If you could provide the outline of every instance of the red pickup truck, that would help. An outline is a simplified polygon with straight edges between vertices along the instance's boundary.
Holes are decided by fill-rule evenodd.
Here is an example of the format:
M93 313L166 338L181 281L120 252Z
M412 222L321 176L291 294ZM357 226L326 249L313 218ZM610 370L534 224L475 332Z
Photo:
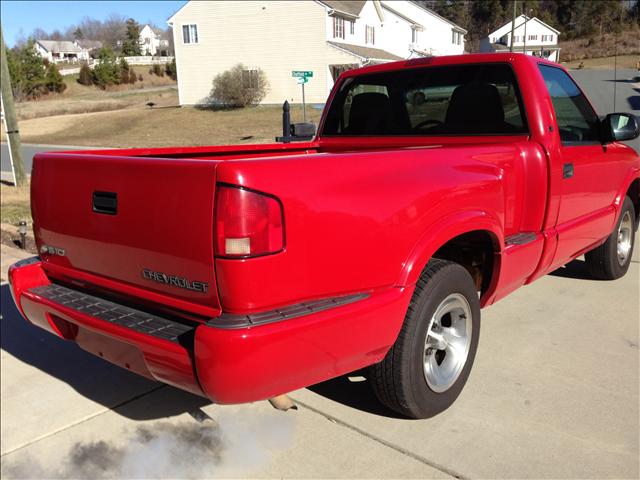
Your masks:
M408 417L423 418L439 413L453 403L468 378L479 342L480 309L583 254L595 278L621 278L629 267L640 208L640 157L622 142L639 136L634 116L614 113L601 120L564 68L535 57L509 53L414 59L345 72L336 83L313 140L302 143L41 153L35 157L32 175L32 212L39 257L16 264L8 272L16 305L27 320L121 367L225 404L267 399L365 367L376 395L388 407Z

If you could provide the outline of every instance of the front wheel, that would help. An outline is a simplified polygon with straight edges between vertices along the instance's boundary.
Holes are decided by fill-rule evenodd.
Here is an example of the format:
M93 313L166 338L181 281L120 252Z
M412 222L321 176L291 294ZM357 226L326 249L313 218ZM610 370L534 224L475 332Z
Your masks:
M480 324L480 305L474 282L467 270L459 264L434 258L428 264L417 284L398 338L383 360L371 367L369 376L376 395L383 404L402 415L414 418L429 418L445 410L455 401L465 384L471 370L478 344Z
M595 278L603 280L614 280L620 278L625 275L630 265L634 246L635 229L635 211L633 203L627 195L624 200L622 207L620 216L615 228L604 244L585 254L585 260L591 275Z

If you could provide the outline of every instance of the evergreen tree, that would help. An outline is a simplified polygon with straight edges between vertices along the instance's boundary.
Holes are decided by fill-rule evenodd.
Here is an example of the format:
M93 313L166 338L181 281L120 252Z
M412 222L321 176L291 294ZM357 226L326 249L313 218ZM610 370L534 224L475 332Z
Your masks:
M52 63L48 66L44 82L47 89L51 92L61 93L65 90L67 86L63 78L55 64Z
M126 21L126 36L124 41L122 45L122 54L126 56L137 56L142 55L140 43L140 28L138 23L133 19L131 18Z

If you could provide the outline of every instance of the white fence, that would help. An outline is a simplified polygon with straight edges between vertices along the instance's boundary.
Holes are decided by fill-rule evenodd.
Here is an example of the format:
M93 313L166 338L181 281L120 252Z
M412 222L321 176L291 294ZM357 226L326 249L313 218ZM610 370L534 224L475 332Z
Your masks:
M120 58L124 58L129 65L149 65L158 64L162 65L170 63L175 58L172 56L129 56L127 57L117 57ZM73 67L61 68L59 71L62 76L66 76L79 74L80 70L80 66L77 67ZM95 65L98 61L94 59L90 59L88 63L89 67L93 69Z
M142 65L165 64L169 63L175 58L172 56L128 56L123 58L131 65Z

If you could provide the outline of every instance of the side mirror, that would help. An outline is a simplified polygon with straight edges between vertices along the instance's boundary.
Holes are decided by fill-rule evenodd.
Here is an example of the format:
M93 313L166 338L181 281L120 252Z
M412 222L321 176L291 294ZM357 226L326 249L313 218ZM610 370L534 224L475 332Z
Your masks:
M295 137L313 137L316 132L316 124L308 122L306 123L295 123L291 125L291 135Z
M630 114L622 113L613 113L607 115L603 122L604 131L607 141L623 141L632 140L640 136L640 129L636 117Z

